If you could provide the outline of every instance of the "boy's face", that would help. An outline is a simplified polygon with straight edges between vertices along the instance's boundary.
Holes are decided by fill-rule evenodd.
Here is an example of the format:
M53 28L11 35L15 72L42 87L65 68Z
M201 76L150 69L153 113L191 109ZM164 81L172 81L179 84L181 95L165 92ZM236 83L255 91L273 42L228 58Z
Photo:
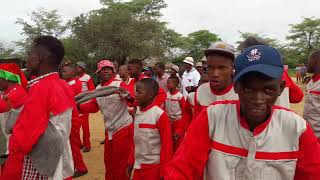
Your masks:
M33 76L38 76L38 75L40 68L40 57L41 57L39 53L37 53L35 48L33 46L28 54L26 61L27 69L27 71L30 76L35 75Z
M244 78L241 82L237 82L235 86L235 90L239 97L241 109L241 112L245 119L255 124L259 124L265 121L268 117L271 112L272 107L275 103L277 99L281 94L283 90L284 86L284 82L280 79L272 79L264 75L257 73L251 73Z
M209 55L207 58L207 73L209 77L211 85L214 89L218 91L222 91L229 86L229 85L232 81L233 71L233 60L227 57L216 55Z
M110 67L103 67L98 74L99 78L103 81L101 82L106 82L110 80L114 75L114 72L112 68Z
M314 58L309 58L307 68L308 73L314 73L314 70L317 65L317 60Z
M0 78L0 91L6 91L4 90L8 89L8 81L2 78Z
M135 78L140 78L138 77L141 72L141 69L138 64L127 64L127 66L130 77Z
M84 69L80 66L76 66L76 73L80 75L83 73L84 73Z
M125 66L120 66L119 69L118 73L121 78L127 77L128 73L127 67Z
M136 85L135 94L135 100L139 106L143 106L142 107L146 106L147 103L150 102L150 99L153 99L151 92L148 92L148 91L143 84L138 82Z
M62 78L65 80L75 77L75 70L70 67L66 66L65 65L62 69Z
M177 88L177 82L173 79L169 78L167 81L167 86L169 90L172 90Z
M160 75L161 74L162 74L164 70L158 66L155 66L155 70L154 68L156 74Z

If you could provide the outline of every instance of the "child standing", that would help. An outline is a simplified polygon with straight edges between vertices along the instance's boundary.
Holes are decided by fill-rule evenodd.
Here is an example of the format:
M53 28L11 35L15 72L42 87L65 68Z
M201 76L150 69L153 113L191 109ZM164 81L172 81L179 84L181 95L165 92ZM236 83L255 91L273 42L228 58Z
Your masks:
M164 168L168 161L171 160L172 154L172 140L170 122L165 112L155 104L155 98L159 90L159 86L155 80L149 78L138 81L136 86L135 99L139 107L138 108L135 116L134 127L134 147L129 162L129 175L134 167L134 174L133 179L136 180L146 179L151 180L160 180L164 175Z
M182 119L184 112L186 102L184 97L182 93L180 92L178 88L179 80L177 76L172 76L168 78L167 85L168 90L167 94L167 98L165 104L165 108L169 118L171 122L172 133L173 137L173 152L175 152L179 146L179 145L183 138L185 131L186 123Z

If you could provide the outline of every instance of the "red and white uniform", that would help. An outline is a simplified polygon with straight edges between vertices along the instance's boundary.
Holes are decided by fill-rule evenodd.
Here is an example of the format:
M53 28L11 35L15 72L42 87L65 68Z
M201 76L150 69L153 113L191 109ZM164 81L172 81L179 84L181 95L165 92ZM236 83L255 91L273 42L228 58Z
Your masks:
M306 97L304 107L303 117L309 122L318 139L320 139L320 75L319 75L312 77L312 78L308 84L307 87Z
M79 117L79 113L77 108L75 104L73 109L72 116L72 123L70 137L70 141L75 170L82 172L87 171L87 168L83 160L83 158L81 152L81 141L80 134L81 122ZM82 89L82 85L78 78L72 78L67 80L67 82L70 86L75 96L81 93Z
M105 166L106 170L105 177L106 180L120 180L129 179L127 176L127 171L126 171L128 159L133 145L133 127L132 123L133 121L132 117L129 113L126 101L120 98L119 94L115 94L105 97L100 97L93 100L89 102L80 105L80 111L88 113L94 113L100 110L104 116L104 121L106 132L105 150L104 157ZM114 77L105 83L97 86L97 90L103 86L110 86L121 87L128 90L128 88L124 82L117 80L116 81Z
M211 88L210 86L210 82L208 82L203 84L198 87L196 92L195 93L195 97L194 104L195 102L194 110L194 114L197 115L205 108L211 104L217 101L232 100L238 100L238 96L235 92L234 89L233 84L229 85L225 90L221 91L217 91Z
M33 80L33 82L29 90L27 98L25 102L24 107L13 129L13 132L10 138L9 147L9 156L7 160L3 179L20 180L22 172L23 174L22 179L32 179L31 176L35 177L59 180L65 179L71 177L74 173L72 157L69 139L71 124L71 120L72 110L75 103L73 94L66 82L60 79L58 73L52 73L40 77ZM29 153L37 142L39 138L45 131L48 126L49 121L61 134L63 136L64 144L64 149L62 155L58 161L57 167L53 176L40 175L33 166L29 156L24 156Z
M82 122L83 140L83 146L88 149L92 148L91 147L90 138L89 119L89 115L88 113L84 113L79 115L80 121ZM95 89L95 87L92 79L89 75L84 73L80 76L79 77L80 82L81 80L82 86L82 90L81 92L91 91Z
M215 103L210 106L199 115L194 121L189 128L184 141L177 152L175 157L166 169L166 179L174 180L193 179L201 179L202 176L208 180L250 179L255 180L269 180L273 179L300 180L307 180L320 179L320 146L317 142L317 139L309 126L302 117L287 109L275 106L268 120L260 125L251 132L247 123L240 115L240 101L225 101Z
M176 134L180 136L178 142L174 142L173 147L173 151L175 152L179 146L181 141L182 141L184 135L187 122L182 118L185 110L185 103L186 105L185 99L182 93L177 90L173 93L167 92L167 99L165 103L165 108L169 118L171 122L172 134L174 135Z
M159 106L160 108L164 109L164 105L166 98L166 93L163 89L159 87L158 95L157 95L155 99L154 104ZM138 79L135 79L131 80L131 81L128 85L128 86L130 90L131 93L132 91L133 95L134 98L135 89L135 86L138 81L145 78L150 78L150 77L143 74L142 73Z
M285 81L285 87L282 93L278 98L275 104L286 108L290 108L290 103L297 103L301 102L304 96L303 92L292 79L288 74L287 69L284 69L283 75L282 76L282 80Z
M164 174L164 168L169 161L171 160L172 156L172 140L170 123L166 113L159 107L153 104L143 109L138 108L135 116L134 127L134 147L131 155L129 160L129 164L134 166L134 174L133 179L135 180L148 179L153 180L160 179Z
M194 103L195 97L194 99L195 93L196 92L192 92L188 94L185 107L184 110L185 108L185 113L183 115L183 119L184 119L186 123L185 126L186 124L185 130L187 129L193 118L194 114L194 109L195 101Z

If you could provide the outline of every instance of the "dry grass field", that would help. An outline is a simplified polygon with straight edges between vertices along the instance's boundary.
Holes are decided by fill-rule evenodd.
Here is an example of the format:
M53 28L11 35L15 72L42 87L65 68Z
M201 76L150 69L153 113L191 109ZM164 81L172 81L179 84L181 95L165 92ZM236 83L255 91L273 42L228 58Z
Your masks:
M104 146L99 144L104 138L104 128L102 116L99 112L90 116L90 124L91 138L92 150L88 153L84 153L83 156L89 171L89 173L82 177L76 179L80 180L104 180L104 171L103 152ZM302 115L303 107L303 100L301 103L297 104L291 104L291 108L295 111L301 115ZM304 86L300 86L304 91Z

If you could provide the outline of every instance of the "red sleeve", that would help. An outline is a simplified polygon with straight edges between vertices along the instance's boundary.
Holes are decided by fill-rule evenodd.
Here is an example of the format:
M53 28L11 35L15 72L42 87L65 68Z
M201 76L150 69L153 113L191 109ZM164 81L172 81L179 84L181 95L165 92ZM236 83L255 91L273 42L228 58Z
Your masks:
M200 114L202 110L202 108L200 104L198 103L197 96L197 91L195 92L194 101L194 115Z
M300 87L296 84L288 74L289 73L285 70L283 73L283 80L285 80L286 85L289 89L289 97L290 103L299 103L303 100L304 94Z
M173 159L166 168L165 173L165 179L169 180L198 179L203 176L204 169L209 156L211 140L210 141L209 134L207 110L203 110L195 120L193 120L187 132L185 137L175 155Z
M96 99L93 99L88 102L80 105L79 110L80 113L95 113L99 111L100 109L97 103Z
M91 91L95 90L95 86L93 82L93 80L91 77L87 83L89 92L90 91Z
M166 100L167 96L165 91L161 88L159 88L158 95L156 96L155 103L153 103L163 109L165 100Z
M50 103L52 99L50 92L50 87L45 85L35 87L29 91L29 96L25 103L24 107L18 119L16 124L13 129L13 132L10 138L9 145L9 150L10 154L6 162L6 167L4 173L6 177L10 177L10 179L15 180L17 174L21 174L24 154L25 155L30 152L32 148L37 142L39 138L44 132L48 126L50 111Z
M178 134L183 136L185 132L185 127L186 127L188 123L188 119L186 119L182 118L186 116L184 115L185 113L186 102L184 97L182 97L180 101L180 107L182 111L182 116L180 120L174 122L178 122L178 123L175 130L177 130L174 133Z
M128 160L128 162L129 166L133 166L135 161L134 153L135 147L134 143L131 150Z
M168 118L166 113L164 112L159 119L157 123L157 128L158 126L161 142L160 163L160 176L163 177L164 175L164 168L171 159L173 154L173 146L171 129L170 122Z
M0 97L0 113L6 112L10 110L11 109L9 105L8 106L8 102L2 99L2 97Z
M299 147L299 156L296 168L295 176L294 180L311 180L320 179L320 145L310 126L308 124L306 130L300 138Z
M185 125L184 130L185 131L187 130L189 125L191 122L193 116L192 107L192 106L188 100L187 99L185 106L183 115L182 119L183 117L183 121L185 121Z

